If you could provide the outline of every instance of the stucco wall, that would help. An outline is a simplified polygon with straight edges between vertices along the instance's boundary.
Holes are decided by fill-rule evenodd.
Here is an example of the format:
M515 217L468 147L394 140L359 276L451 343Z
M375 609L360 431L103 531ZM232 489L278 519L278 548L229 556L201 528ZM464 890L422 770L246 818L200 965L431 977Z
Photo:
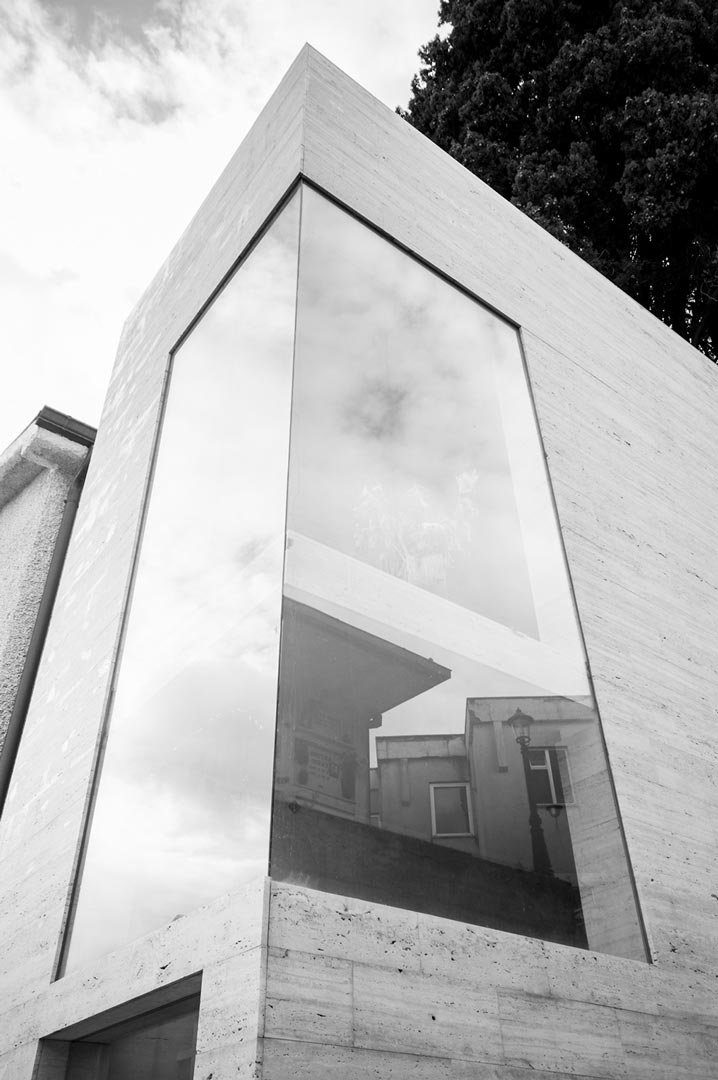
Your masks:
M56 433L44 430L33 424L0 456L0 754L12 712L52 558L54 553L67 498L74 479L87 458L87 448Z
M0 512L0 749L15 700L17 685L24 663L64 506L68 484L60 474L43 471Z

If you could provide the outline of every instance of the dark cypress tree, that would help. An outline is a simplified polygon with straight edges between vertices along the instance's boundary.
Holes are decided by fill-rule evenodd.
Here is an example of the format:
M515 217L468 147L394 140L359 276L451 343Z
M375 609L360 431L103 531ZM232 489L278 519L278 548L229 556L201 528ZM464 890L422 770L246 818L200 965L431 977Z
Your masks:
M707 0L442 0L438 20L449 30L420 49L421 70L412 83L412 97L404 117L712 359L718 360L718 2Z

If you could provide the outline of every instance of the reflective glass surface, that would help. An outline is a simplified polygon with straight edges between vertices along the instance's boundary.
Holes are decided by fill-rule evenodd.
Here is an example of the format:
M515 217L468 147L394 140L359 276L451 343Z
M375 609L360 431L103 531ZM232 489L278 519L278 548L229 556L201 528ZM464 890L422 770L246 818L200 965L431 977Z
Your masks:
M275 719L300 198L295 194L173 357L166 409L107 738L65 964L68 971L266 872Z
M516 329L311 189L303 197L291 441L271 873L280 880L644 960L645 952L625 852Z
M193 1080L198 1020L199 998L193 997L111 1027L71 1044L65 1076L65 1080Z

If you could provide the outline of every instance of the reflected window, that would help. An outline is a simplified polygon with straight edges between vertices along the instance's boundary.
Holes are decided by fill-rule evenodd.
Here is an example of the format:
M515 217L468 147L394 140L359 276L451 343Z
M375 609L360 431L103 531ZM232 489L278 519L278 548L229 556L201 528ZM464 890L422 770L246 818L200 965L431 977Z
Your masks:
M437 783L430 785L430 791L432 822L432 833L434 837L468 836L473 834L470 795L470 786L466 784Z
M166 407L104 753L63 968L71 970L267 873L275 718L300 201L296 194L256 244L219 296L173 356Z
M516 328L434 273L313 190L303 192L287 515L287 531L271 859L271 876L308 887L645 960L643 937Z
M65 1080L193 1080L198 1020L199 998L192 997L94 1033L70 1045Z
M552 805L561 806L573 801L568 770L568 763L565 747L546 747L528 749L528 762L531 773L536 802L541 805Z

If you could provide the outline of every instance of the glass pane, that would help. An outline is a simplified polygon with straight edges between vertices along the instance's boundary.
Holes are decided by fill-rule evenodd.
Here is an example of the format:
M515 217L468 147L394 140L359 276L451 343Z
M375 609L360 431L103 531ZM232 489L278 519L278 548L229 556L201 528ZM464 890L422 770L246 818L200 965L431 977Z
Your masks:
M542 750L528 750L529 765L531 772L529 779L532 797L539 804L552 804L556 802L552 788L552 782L549 771L549 763L546 751Z
M295 358L271 875L325 890L643 959L643 940L524 368L517 330L312 190L304 194ZM558 746L572 785L573 805L554 799L549 762L559 774ZM470 829L456 796L465 784L474 824ZM543 771L531 769L532 750L538 748Z
M70 970L266 872L276 697L300 197L294 196L174 356L169 394L105 753L65 967Z
M192 1080L197 1037L199 998L193 998L139 1017L100 1032L71 1044L65 1080Z
M435 823L435 832L436 836L466 834L472 832L469 815L466 787L462 786L434 786L432 790L434 803Z

